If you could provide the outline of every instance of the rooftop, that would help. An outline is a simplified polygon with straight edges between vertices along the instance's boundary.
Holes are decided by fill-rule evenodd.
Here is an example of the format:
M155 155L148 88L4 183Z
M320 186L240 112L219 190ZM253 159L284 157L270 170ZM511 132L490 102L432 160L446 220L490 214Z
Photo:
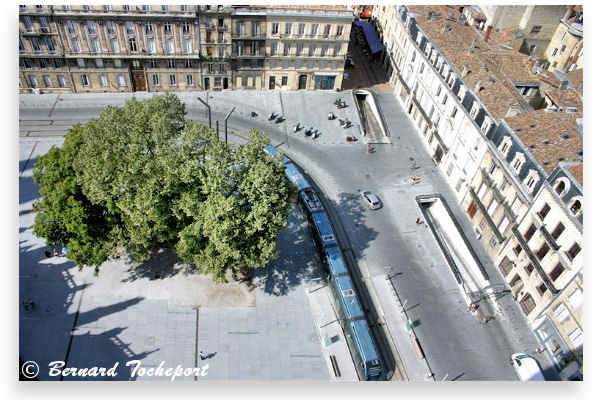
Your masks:
M461 76L472 91L480 83L480 89L476 96L480 99L496 120L500 121L516 102L522 110L528 111L532 109L511 82L523 82L538 83L542 81L552 81L552 78L532 73L529 57L494 41L483 42L482 33L469 25L462 25L457 22L459 14L458 9L444 5L412 5L407 7L414 14L419 26L423 31L434 43L460 75L465 70L469 72ZM445 17L435 20L426 20L427 12L438 12ZM452 19L447 18L447 14L454 14ZM444 29L447 24L451 30ZM555 86L559 87L556 81Z
M578 163L570 165L565 167L578 182L583 188L583 163L581 162L582 163Z
M549 175L560 162L583 162L583 137L572 125L562 113L550 112L543 110L537 110L505 119L506 123L519 137L523 143Z
M566 76L568 79L580 92L583 96L583 68L579 68L566 73Z
M564 90L552 90L545 93L546 97L550 100L552 104L562 109L563 113L567 108L575 107L577 111L571 114L574 118L583 118L583 100L582 96L578 90L574 88L570 89Z

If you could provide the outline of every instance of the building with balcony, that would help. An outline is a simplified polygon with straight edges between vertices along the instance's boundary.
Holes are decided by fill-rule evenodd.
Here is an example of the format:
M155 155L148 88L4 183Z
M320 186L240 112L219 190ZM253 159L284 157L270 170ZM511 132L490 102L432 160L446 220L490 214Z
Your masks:
M328 90L341 88L344 70L345 57L347 52L353 18L352 10L344 6L310 6L279 7L273 6L268 8L266 15L267 19L265 81L269 90L277 89L288 90Z
M266 31L267 27L266 20L267 6L235 6L232 10L231 18L232 30L232 46L231 65L233 85L234 89L255 90L264 90L265 53Z
M200 7L200 54L201 76L201 87L205 90L221 90L230 89L232 84L232 71L231 66L232 44L232 7L221 5L215 6L205 5Z
M565 72L582 66L583 48L583 9L577 12L573 11L580 8L575 9L573 6L569 6L568 10L555 31L545 53L547 61L546 67L551 71L560 71Z
M530 87L558 89L558 80L526 56L489 40L492 31L481 32L468 25L465 17L456 6L377 6L373 10L373 20L384 45L383 61L396 97L414 124L430 154L455 192L458 200L472 221L479 238L495 261L535 331L554 319L549 310L577 290L582 290L582 258L577 256L581 248L582 219L581 215L582 193L583 131L573 118L555 108L534 110L533 103L539 108L545 104L538 98L532 102ZM530 232L536 208L542 200L548 198L558 176L569 172L575 181L567 186L573 190L573 197L562 196L563 208L572 210L559 216L567 233L563 237L557 220L548 221L548 227ZM580 340L573 325L555 328L552 338L561 338L565 344L565 332L572 336L576 347ZM509 275L507 265L515 266L515 248L520 248L522 261L518 268L525 268L531 275ZM557 347L551 351L560 371L566 365ZM551 99L565 98L566 93L557 94L548 89ZM564 378L572 378L576 373L569 370ZM574 306L574 315L581 310Z

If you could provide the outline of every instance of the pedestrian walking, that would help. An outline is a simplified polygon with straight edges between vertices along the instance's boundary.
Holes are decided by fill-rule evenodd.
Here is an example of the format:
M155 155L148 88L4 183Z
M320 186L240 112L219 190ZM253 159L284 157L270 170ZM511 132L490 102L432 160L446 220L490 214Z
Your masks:
M52 253L54 257L58 256L58 252L57 252L56 248L53 248L53 253Z
M27 301L27 304L33 309L35 309L36 304L35 303L30 297Z
M22 301L22 304L25 309L26 312L29 312L29 308L25 301Z
M540 354L546 350L546 348L544 347L539 347L541 348L536 348L534 352L537 354Z
M416 222L416 226L419 226L421 223L420 217L417 217Z
M201 350L199 354L199 355L201 359L201 360L205 360L208 356Z
M370 143L368 143L367 148L367 154L370 154L371 152L371 147Z

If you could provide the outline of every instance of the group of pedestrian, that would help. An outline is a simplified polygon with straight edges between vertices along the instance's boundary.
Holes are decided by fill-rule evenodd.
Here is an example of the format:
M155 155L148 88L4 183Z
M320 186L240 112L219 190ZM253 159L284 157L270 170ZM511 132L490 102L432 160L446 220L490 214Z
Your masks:
M27 301L22 301L22 304L25 309L26 312L29 312L29 308L31 308L33 311L36 307L36 303L30 298L29 297Z
M62 256L66 256L67 252L67 248L66 247L62 247L61 253L58 253L57 249L54 247L52 247L52 252L51 252L47 250L44 251L45 256L49 258L52 257Z

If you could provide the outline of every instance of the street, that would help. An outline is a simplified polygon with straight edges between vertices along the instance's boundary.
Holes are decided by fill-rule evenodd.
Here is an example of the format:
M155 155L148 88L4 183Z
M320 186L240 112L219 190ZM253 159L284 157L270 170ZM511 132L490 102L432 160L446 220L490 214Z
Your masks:
M440 194L444 197L490 276L490 283L503 283L502 277L483 247L477 240L469 219L457 203L453 192L427 153L418 134L391 93L377 93L390 133L390 144L376 144L368 155L358 127L358 114L353 105L350 92L204 92L177 94L185 102L189 120L208 122L207 109L195 98L199 96L211 105L213 129L219 120L220 137L223 138L223 119L234 105L236 109L228 120L230 140L242 140L243 133L254 126L268 132L273 144L300 165L319 186L332 206L349 242L350 251L376 304L390 304L398 294L425 355L428 368L435 380L518 380L509 360L510 355L519 352L532 354L539 344L528 326L519 306L508 295L498 299L501 312L489 323L483 324L469 312L445 259L428 227L415 224L416 217L422 216L414 197L425 194ZM122 106L133 94L81 94L77 95L20 95L20 137L23 143L46 143L58 139L72 123L87 121L98 114L108 104ZM383 208L369 211L357 194L360 189L369 189L382 200ZM548 358L543 354L534 356L540 363L547 379L557 379L557 374ZM315 140L305 137L303 131L292 134L292 128L297 122L304 128L312 127L318 129L320 136ZM327 114L330 110L339 118L348 118L354 125L346 130L335 121L327 121ZM413 376L410 371L415 360L408 357L401 360L410 379L426 380L427 375ZM379 287L389 272L394 291L372 290ZM286 120L279 124L266 120L270 111L284 116ZM407 335L405 327L388 326L390 336ZM332 103L338 96L352 106L338 111ZM420 184L413 185L410 179L416 172L420 177ZM360 139L350 144L344 138L351 134ZM148 98L152 93L136 94L137 98ZM384 313L384 319L389 322L394 319ZM411 169L412 159L416 162L416 171ZM27 201L36 195L28 192ZM255 112L259 115L253 119L250 112ZM21 171L32 166L21 165ZM400 308L392 312L402 313Z

